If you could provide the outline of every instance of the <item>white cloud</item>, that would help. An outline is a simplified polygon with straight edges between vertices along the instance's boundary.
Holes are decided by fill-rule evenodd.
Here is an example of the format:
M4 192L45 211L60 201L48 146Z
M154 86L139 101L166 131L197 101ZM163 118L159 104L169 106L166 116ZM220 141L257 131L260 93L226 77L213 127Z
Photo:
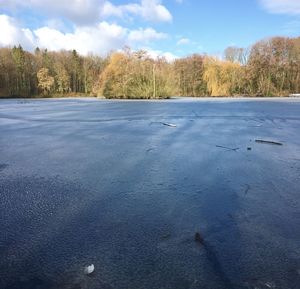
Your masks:
M100 55L105 55L111 51L120 49L126 45L132 46L134 48L138 45L148 44L150 42L164 39L168 37L168 35L157 31L150 27L145 29L131 30L116 24L111 24L105 21L103 21L97 24L88 26L76 26L73 32L69 33L65 33L57 29L46 26L33 30L25 29L20 27L19 23L12 18L6 15L0 15L0 25L1 29L0 46L11 46L20 44L26 49L32 51L35 47L46 48L52 51L56 51L64 49L69 50L76 49L80 54L87 55L88 53L92 53Z
M191 40L190 42L190 39L186 38L181 38L181 39L177 41L177 45L185 45L190 44Z
M84 27L77 27L73 33L63 33L57 30L46 27L41 28L34 31L34 35L36 36L36 43L38 47L45 48L56 51L59 50L64 49L68 50L75 49L81 54L86 55L91 52L97 54L104 55L113 50L121 47L125 45L127 41L127 29L115 24L110 24L106 22L102 22L94 26Z
M296 15L300 15L300 0L259 0L261 4L267 11L271 13L282 14Z
M85 55L91 52L100 55L104 55L112 50L120 48L128 43L128 29L115 24L110 24L104 21L96 25L90 26L76 27L73 33L64 33L56 29L47 27L46 26L32 31L28 29L21 28L16 20L6 15L0 15L0 24L1 30L0 45L1 47L21 44L26 50L32 50L36 47L44 48L55 51L63 49L69 50L76 49L81 54Z
M34 46L34 36L30 30L28 29L21 28L17 22L12 18L6 15L0 15L0 25L1 29L0 46L6 46L22 44L23 48L31 50Z
M124 17L124 13L123 9L119 6L117 6L108 1L105 1L101 11L101 15L104 17L114 16L117 17L121 18Z
M147 48L143 49L146 50L151 58L155 59L163 57L169 62L171 62L177 59L179 57L174 54L170 52L165 52L158 50L154 50Z
M169 22L167 21L172 21L172 16L165 6L161 5L161 1L159 0L142 0L141 3L141 15L146 19L152 21L164 21Z
M130 2L124 5L114 5L111 1L103 0L38 0L0 0L0 8L13 11L19 10L23 8L27 8L39 13L44 16L52 18L57 18L62 17L78 25L85 25L98 22L106 17L110 17L112 16L121 18L130 15L138 16L147 21L158 22L167 22L172 21L172 16L168 9L162 5L162 0L141 0L140 3Z
M153 22L168 22L172 21L172 16L166 7L162 5L160 0L141 0L141 3L131 3L123 5L113 5L111 2L107 1L104 3L102 11L102 16L105 17L113 16L122 18L128 15L134 15L139 16L145 20Z
M129 32L128 38L130 42L149 42L149 41L165 39L169 36L168 35L164 33L158 32L152 28L147 28L145 29L133 30Z

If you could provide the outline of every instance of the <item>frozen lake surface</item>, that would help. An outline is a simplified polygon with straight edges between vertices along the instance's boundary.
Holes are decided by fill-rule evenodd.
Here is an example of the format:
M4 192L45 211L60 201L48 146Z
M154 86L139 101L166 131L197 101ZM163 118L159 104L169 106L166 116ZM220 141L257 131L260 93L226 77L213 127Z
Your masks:
M91 99L51 99L47 100L0 100L0 289L187 289L300 288L300 99L251 100L247 99L213 100L176 99L165 101L110 101ZM84 267L94 263L95 271L90 277L83 273ZM254 142L258 139L281 142L282 146ZM204 245L193 241L196 231L202 235ZM176 127L163 125L173 123Z

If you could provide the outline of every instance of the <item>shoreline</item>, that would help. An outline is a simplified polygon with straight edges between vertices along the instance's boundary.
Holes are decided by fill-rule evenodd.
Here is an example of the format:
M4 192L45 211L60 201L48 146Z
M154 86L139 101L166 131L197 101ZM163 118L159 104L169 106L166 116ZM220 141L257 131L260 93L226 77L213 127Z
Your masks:
M173 97L162 99L131 99L103 98L87 96L88 97L80 96L76 97L75 95L71 97L51 97L47 98L43 97L33 97L29 98L19 97L1 97L0 100L6 100L27 101L58 100L88 100L93 101L91 100L102 102L100 101L111 102L168 102L172 101L185 102L199 102L203 101L216 102L239 101L300 101L300 96L276 97L261 97L239 96L217 97L208 96L204 97Z

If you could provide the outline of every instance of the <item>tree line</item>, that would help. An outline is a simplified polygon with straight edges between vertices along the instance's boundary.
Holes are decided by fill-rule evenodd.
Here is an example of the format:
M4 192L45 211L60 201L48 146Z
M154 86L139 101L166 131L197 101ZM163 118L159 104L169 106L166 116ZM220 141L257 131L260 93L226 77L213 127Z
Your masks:
M0 48L0 97L69 96L103 96L107 98L165 98L171 96L237 96L241 95L254 96L286 96L292 94L300 93L300 37L296 38L275 37L257 42L249 48L228 47L224 52L223 59L206 55L196 54L169 62L163 57L153 59L143 50L133 51L126 47L122 52L114 52L105 57L92 55L86 56L79 55L76 50L70 51L51 52L37 48L33 53L24 50L21 46L10 48Z

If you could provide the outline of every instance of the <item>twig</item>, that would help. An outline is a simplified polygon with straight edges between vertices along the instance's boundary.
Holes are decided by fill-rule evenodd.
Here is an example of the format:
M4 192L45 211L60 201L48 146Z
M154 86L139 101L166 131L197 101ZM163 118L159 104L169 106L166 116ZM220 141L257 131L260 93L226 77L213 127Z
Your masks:
M177 125L169 123L163 122L151 122L150 125L154 124L154 123L158 124L162 124L162 125L174 128L178 127L177 126Z
M169 123L161 122L160 121L161 124L166 126L176 128L177 126L177 125Z
M233 151L236 151L240 149L238 148L231 148L223 146L217 145L216 146L216 147L225 149Z
M148 153L154 150L156 148L149 148L149 150L148 148L146 152Z
M279 142L264 140L260 139L256 139L255 142L258 143L266 144L277 145L282 146L283 144Z

